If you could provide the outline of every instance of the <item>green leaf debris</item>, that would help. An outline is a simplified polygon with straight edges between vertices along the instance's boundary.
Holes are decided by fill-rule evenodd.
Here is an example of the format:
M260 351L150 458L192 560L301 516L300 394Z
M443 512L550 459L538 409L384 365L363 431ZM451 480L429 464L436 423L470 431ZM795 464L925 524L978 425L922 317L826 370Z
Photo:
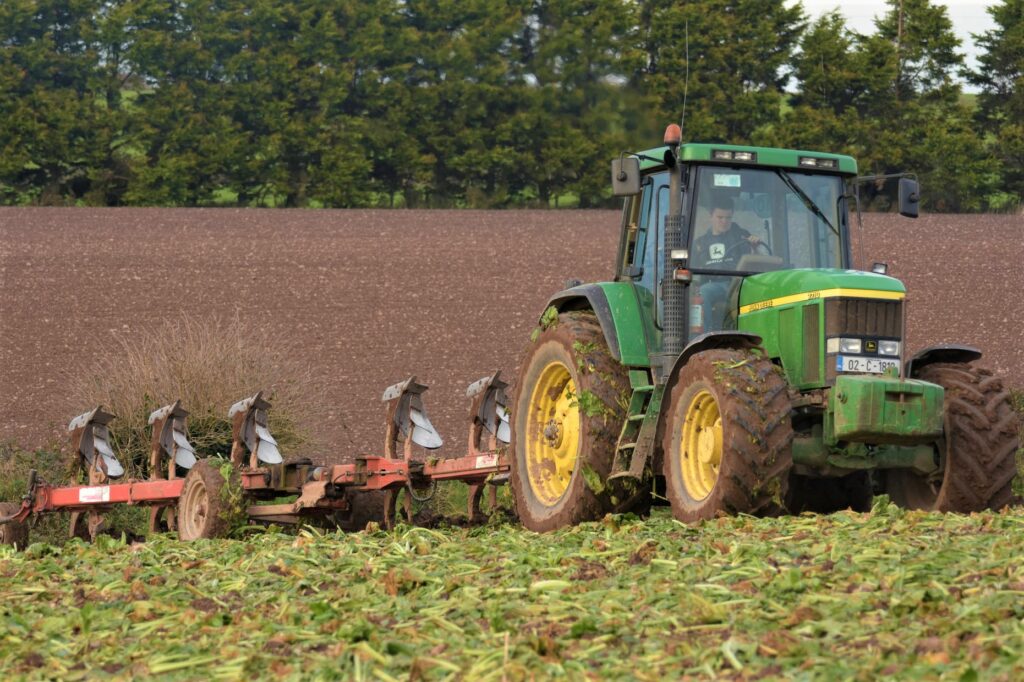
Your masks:
M395 532L260 534L241 540L179 542L166 534L133 546L104 536L93 546L74 540L60 548L35 543L24 554L0 547L0 668L7 678L95 678L230 679L249 678L387 680L667 679L705 677L840 679L1021 679L1024 675L1024 565L1020 560L1024 510L963 516L901 511L882 500L870 514L845 513L772 519L722 518L692 528L675 522L661 509L645 522L628 515L539 536L511 524L440 530L400 526Z

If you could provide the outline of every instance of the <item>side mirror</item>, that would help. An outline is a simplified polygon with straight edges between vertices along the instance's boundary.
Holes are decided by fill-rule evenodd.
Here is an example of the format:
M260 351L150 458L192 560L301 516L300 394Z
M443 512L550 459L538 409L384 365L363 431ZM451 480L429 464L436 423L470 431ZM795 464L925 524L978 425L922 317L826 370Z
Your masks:
M909 178L900 178L899 182L898 193L899 211L900 215L911 218L917 218L919 214L919 186L916 180Z
M614 196L631 196L639 194L641 190L639 160L634 157L627 157L623 156L612 161L611 176Z

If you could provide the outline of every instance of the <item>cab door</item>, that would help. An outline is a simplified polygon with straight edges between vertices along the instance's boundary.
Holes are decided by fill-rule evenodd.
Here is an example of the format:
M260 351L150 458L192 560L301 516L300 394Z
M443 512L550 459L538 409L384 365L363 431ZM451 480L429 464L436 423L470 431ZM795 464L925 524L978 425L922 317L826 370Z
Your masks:
M664 221L669 209L669 175L667 171L660 171L646 176L642 182L641 195L633 200L639 202L637 210L630 212L635 224L626 223L627 239L620 279L632 281L643 321L649 353L660 353L662 344L661 313L661 276L664 260ZM635 230L633 236L629 237L630 230Z

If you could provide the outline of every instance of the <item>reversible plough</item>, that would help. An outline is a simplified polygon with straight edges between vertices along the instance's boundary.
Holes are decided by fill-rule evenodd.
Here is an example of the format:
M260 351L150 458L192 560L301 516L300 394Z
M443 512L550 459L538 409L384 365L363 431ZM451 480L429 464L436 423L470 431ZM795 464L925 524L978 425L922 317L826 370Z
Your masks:
M31 471L27 491L20 504L0 503L0 543L25 545L30 518L47 513L69 512L71 536L93 539L104 530L105 515L118 504L150 507L149 531L176 530L182 540L217 537L227 532L233 494L251 522L294 524L310 521L358 529L351 520L376 518L390 529L401 514L412 523L412 499L423 500L432 495L438 481L457 480L469 484L468 516L471 522L482 518L481 500L486 489L493 509L496 501L496 486L507 482L510 464L504 450L510 439L507 386L497 372L470 385L466 394L472 401L467 455L461 457L416 459L417 449L437 451L444 443L427 416L422 397L427 388L413 377L387 388L382 397L387 406L387 433L382 456L359 454L346 464L316 464L307 458L285 459L268 427L267 411L272 407L261 392L233 404L227 413L232 425L232 444L229 458L199 458L186 433L187 412L178 400L151 413L151 450L147 480L124 479L125 472L110 443L108 425L115 417L100 406L72 419L68 427L71 451L80 485L51 485ZM281 497L297 496L293 502L272 503ZM242 492L232 494L231 485Z

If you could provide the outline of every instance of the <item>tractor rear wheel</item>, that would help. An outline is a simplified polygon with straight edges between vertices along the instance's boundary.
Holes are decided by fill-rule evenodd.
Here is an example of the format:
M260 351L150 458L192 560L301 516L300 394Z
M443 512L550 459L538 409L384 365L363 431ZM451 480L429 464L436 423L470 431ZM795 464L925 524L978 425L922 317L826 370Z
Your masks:
M0 525L0 545L9 545L14 546L20 550L24 550L28 543L29 531L28 526L26 522L20 522L12 521ZM14 503L0 503L0 516L5 516L13 514L17 512L21 509L21 505Z
M229 486L240 489L237 472L233 468L230 480L226 480L221 470L223 460L200 460L186 475L178 505L178 527L179 539L185 541L208 538L224 538L231 530L234 514L238 511L233 508L241 504L239 500L233 500Z
M694 354L682 369L668 397L662 430L663 466L667 493L675 519L690 523L720 515L748 514L771 515L783 512L792 460L791 445L793 436L787 386L778 370L758 349L715 349Z
M908 470L888 470L886 477L886 492L897 505L907 508L964 513L1004 507L1012 501L1012 482L1016 472L1015 454L1019 446L1019 421L1001 381L986 369L963 363L935 363L923 367L914 378L940 385L945 389L944 410L944 438L937 445L937 454L940 466L939 472L931 476L922 476Z
M513 402L512 461L510 482L519 519L528 529L543 532L600 518L630 496L622 483L610 484L607 479L612 467L618 438L624 421L630 386L626 368L612 357L596 316L587 310L561 313L556 322L540 333L532 343L523 361L516 385L516 396Z

